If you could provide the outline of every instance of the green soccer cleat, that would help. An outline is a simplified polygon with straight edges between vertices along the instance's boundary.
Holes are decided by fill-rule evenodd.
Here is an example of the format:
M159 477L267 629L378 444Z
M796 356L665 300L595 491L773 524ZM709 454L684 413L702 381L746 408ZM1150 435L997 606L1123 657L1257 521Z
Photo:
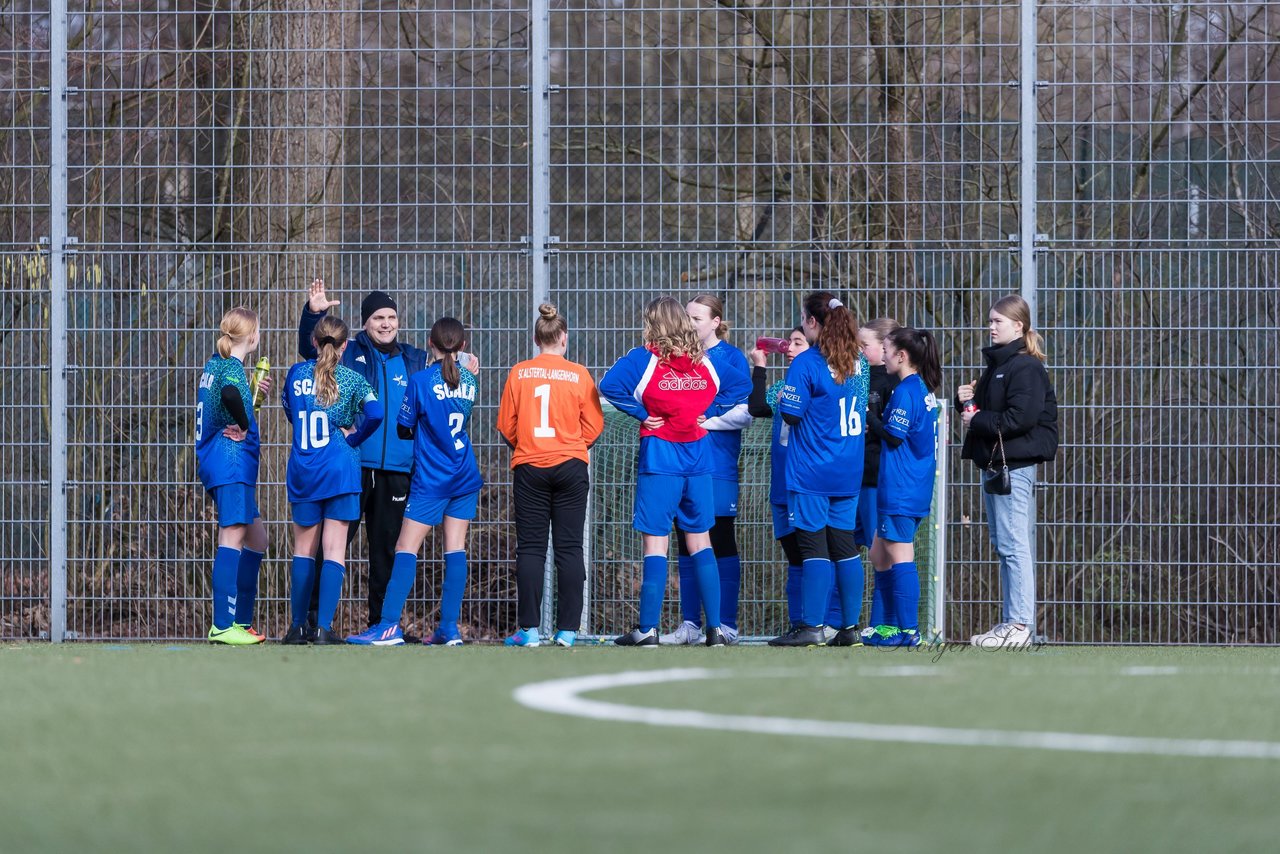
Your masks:
M209 642L235 646L245 646L258 644L263 642L264 638L259 635L252 634L243 627L235 624L226 629L219 629L215 626L210 628L208 635Z

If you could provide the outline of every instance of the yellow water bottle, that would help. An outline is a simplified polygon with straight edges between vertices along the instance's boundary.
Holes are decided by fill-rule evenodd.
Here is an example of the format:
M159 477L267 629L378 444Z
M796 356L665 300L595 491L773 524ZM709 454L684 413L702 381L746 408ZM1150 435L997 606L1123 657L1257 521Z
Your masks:
M256 363L252 376L252 404L255 411L259 410L265 398L259 387L261 382L268 375L270 368L270 362L264 355Z

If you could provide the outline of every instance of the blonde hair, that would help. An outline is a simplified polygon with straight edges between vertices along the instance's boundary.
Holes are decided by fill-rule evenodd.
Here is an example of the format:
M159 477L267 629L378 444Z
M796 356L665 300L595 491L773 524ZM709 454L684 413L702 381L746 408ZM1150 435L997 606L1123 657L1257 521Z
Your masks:
M220 357L229 358L233 346L242 342L252 336L258 327L259 323L256 313L244 306L238 306L227 311L223 316L220 323L220 336L217 341L216 348Z
M339 388L336 379L336 368L340 359L343 345L348 340L349 330L345 322L334 316L326 316L317 323L313 331L313 339L316 343L317 355L314 371L314 397L321 406L328 407L338 400Z
M862 324L861 329L865 329L869 331L875 336L877 341L884 342L887 336L892 332L902 326L895 319L889 318L878 318Z
M710 294L698 294L690 302L709 308L711 318L722 318L715 331L717 338L721 340L725 339L729 330L728 324L723 320L725 309L723 301L717 296Z
M677 355L687 355L696 363L700 362L703 354L702 345L684 307L673 297L665 296L652 300L645 308L643 337L646 344L656 349L660 359L668 359Z
M1032 329L1030 305L1019 295L1008 295L998 300L990 309L1014 322L1021 323L1023 328L1023 343L1025 351L1042 362L1046 361L1046 355L1043 349L1043 339L1037 332Z
M555 306L549 303L544 303L539 306L539 317L534 326L534 337L537 344L542 347L549 347L558 344L561 334L567 334L567 321L558 312Z

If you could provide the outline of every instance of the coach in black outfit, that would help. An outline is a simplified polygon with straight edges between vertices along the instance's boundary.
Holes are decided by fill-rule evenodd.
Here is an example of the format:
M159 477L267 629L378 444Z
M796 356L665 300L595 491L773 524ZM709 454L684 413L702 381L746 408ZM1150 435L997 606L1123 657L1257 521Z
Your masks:
M363 476L361 506L369 552L368 626L379 622L409 489L413 455L413 441L399 438L395 425L410 375L428 366L429 352L398 341L399 322L395 300L383 291L372 291L361 301L361 331L351 340L342 357L342 364L362 375L370 383L388 416L379 428L359 446ZM338 301L328 299L321 278L311 283L308 303L303 307L298 330L298 352L305 360L317 356L312 334L316 325ZM473 356L466 356L470 370L479 368ZM350 537L354 537L358 526L350 526Z

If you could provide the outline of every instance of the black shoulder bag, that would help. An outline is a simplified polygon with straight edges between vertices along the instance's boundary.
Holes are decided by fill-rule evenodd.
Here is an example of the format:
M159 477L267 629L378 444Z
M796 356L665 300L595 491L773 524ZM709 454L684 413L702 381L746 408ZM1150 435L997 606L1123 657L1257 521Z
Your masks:
M994 458L988 465L983 476L983 488L986 493L996 495L1010 495L1012 491L1011 479L1006 459L1002 435L997 427L997 444L1000 454L1001 465L997 468L994 464Z

